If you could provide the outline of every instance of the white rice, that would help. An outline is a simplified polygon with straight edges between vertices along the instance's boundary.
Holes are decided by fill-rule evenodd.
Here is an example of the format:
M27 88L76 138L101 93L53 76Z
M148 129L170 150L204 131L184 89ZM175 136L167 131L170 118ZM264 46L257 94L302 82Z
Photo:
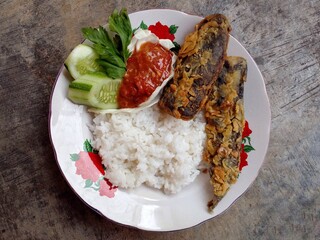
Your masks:
M113 184L123 188L134 188L144 184L158 189L162 189L165 193L175 193L181 190L185 186L191 183L199 173L198 166L202 159L205 137L205 122L201 113L193 121L185 121L176 119L166 114L160 112L157 106L155 106L135 113L97 114L93 120L93 124L94 146L99 152L107 169L106 176Z

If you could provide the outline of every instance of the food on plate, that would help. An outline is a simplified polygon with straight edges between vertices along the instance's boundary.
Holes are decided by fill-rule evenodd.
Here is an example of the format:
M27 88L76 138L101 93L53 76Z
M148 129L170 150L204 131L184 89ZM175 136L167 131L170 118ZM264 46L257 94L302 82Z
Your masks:
M122 79L112 79L107 76L103 73L99 72L93 72L81 76L69 84L68 93L68 98L75 103L84 105L88 105L94 107L103 109L110 108L114 109L118 107L117 96L118 90Z
M103 163L106 167L106 176L113 184L123 188L134 188L144 184L162 190L166 193L176 193L184 187L192 182L200 172L198 166L202 159L202 155L206 136L205 131L205 122L203 114L199 114L194 120L188 121L183 121L174 118L160 111L157 105L132 113L121 112L116 114L96 114L93 120L92 132L94 137L93 143L102 158Z
M172 50L178 45L173 42L174 36L167 33L170 39L161 39L147 28L143 20L139 28L133 30L127 13L124 9L119 12L115 11L109 18L108 28L101 27L81 29L87 41L74 49L65 62L66 67L74 79L69 85L68 98L75 103L90 106L89 111L95 113L91 128L94 146L99 152L106 170L106 176L113 184L123 188L134 188L144 184L162 190L166 193L176 193L194 180L200 171L200 163L204 160L208 167L213 194L213 199L207 204L211 211L225 195L229 188L238 179L242 136L244 121L243 94L247 71L246 60L240 57L227 57L226 54L231 28L227 18L220 14L214 14L206 17L195 26L195 30L186 37L177 57ZM162 29L170 29L158 22ZM173 25L174 33L178 27Z
M134 50L127 63L127 70L122 81L119 89L118 98L119 108L135 108L147 101L154 92L158 88L157 94L160 90L159 86L164 86L168 80L173 76L173 64L175 61L175 56L173 52L160 44L158 39L147 30L139 30L139 33L143 32L144 35L154 36L153 41L147 41L140 45L138 49Z
M173 79L165 88L160 100L159 105L161 109L177 118L185 120L190 120L202 109L215 82L221 70L225 60L230 31L231 27L226 17L220 14L213 14L203 19L200 23L195 26L195 30L187 36L178 54L178 58Z
M69 84L69 99L75 103L86 105L90 107L90 111L95 112L107 113L124 111L129 112L138 111L157 103L160 97L159 94L168 81L172 78L174 71L174 64L176 60L176 55L170 49L176 48L171 39L160 39L148 29L138 28L132 31L130 21L126 10L123 9L119 13L115 10L111 16L110 15L107 29L101 26L97 28L86 27L82 29L83 34L87 40L84 44L80 44L73 50L65 62L65 65L75 80ZM96 76L96 72L102 72L108 80L99 82Z
M209 165L210 182L213 188L213 199L207 204L211 211L225 195L232 184L236 182L239 174L240 152L241 154L242 132L245 124L243 96L244 90L244 83L246 80L247 68L247 64L245 59L241 57L227 57L222 70L216 82L205 106L206 131L207 137L204 155L204 159Z
M133 34L130 20L127 13L127 9L122 9L118 12L116 9L109 17L108 22L108 29L110 32L108 33L106 28L100 26L97 28L88 27L82 29L83 36L92 43L92 47L99 56L97 62L103 69L107 76L111 78L122 78L126 71L126 62L130 55L128 48Z
M96 61L99 57L99 56L91 47L84 44L78 44L80 45L76 46L65 61L65 66L70 74L75 80L85 74L87 74L93 72L98 72L102 71L102 69L98 63Z

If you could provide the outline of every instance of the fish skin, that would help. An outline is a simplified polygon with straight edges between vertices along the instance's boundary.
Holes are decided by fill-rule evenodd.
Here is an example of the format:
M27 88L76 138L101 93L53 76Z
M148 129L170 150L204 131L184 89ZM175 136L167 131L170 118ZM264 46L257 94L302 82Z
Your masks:
M185 120L191 120L204 106L207 100L209 94L223 66L225 60L231 27L227 18L221 14L214 14L204 18L200 23L195 26L195 31L190 33L186 38L178 54L178 59L176 64L174 77L167 85L164 90L159 102L160 109L168 113L177 118Z
M227 57L225 61L224 66L214 86L206 104L205 109L206 128L205 129L207 137L204 153L204 161L208 164L208 168L210 176L210 183L212 187L213 196L212 200L208 202L208 207L211 212L214 208L225 195L232 184L236 183L239 173L239 168L241 152L242 134L245 123L243 93L244 95L244 85L247 75L247 63L245 59L241 57Z

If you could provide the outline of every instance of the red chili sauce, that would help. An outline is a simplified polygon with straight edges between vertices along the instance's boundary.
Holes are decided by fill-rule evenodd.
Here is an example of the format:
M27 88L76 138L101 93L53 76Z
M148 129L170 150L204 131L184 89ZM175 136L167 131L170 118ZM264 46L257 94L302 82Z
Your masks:
M145 42L147 43L142 44L139 51L134 51L133 53L127 61L127 71L122 81L120 86L117 100L120 108L132 108L137 107L144 102L150 97L157 87L161 85L164 80L171 74L172 53L158 43Z

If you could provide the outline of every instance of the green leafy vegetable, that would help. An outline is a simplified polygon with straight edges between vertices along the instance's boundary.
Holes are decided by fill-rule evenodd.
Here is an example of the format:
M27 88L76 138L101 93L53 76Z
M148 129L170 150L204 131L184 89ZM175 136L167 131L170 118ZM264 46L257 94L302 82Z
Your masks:
M109 18L109 29L114 32L117 33L121 40L122 45L120 49L120 53L122 54L124 60L126 61L130 55L130 53L127 48L131 40L132 36L132 29L130 20L126 9L121 9L119 13L116 9Z
M109 27L110 31L115 33L115 37L111 38L106 30L101 25L97 28L88 27L82 29L83 36L93 43L93 48L99 56L99 59L97 59L97 63L102 67L107 75L112 78L122 78L126 71L126 62L130 55L130 53L127 48L131 40L132 36L132 32L131 23L128 16L126 9L121 9L119 13L116 9L109 18Z
M125 67L121 67L114 65L111 63L107 61L102 59L98 59L97 62L102 68L104 68L106 75L113 79L122 78L124 75L126 71L126 69Z

